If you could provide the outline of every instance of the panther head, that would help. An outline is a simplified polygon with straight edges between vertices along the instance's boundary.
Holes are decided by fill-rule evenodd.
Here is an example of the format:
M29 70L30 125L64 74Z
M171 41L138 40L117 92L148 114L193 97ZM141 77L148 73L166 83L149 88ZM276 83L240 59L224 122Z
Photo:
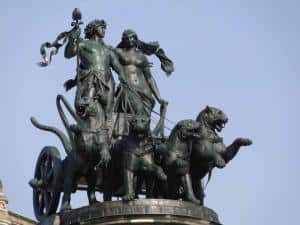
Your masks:
M144 115L134 115L131 119L129 123L129 132L130 134L138 137L141 138L148 136L150 133L150 121L149 117L148 117Z
M215 131L221 132L225 125L228 121L228 117L226 115L223 111L219 109L214 107L206 106L206 108L200 112L196 120L202 124L203 124L211 129Z
M95 116L97 113L96 100L90 97L79 97L81 98L77 99L75 107L76 108L76 112L80 118L84 119L91 116Z
M171 132L170 137L175 135L177 134L181 140L193 139L194 138L199 138L200 124L200 123L194 120L183 120L179 122L178 122Z

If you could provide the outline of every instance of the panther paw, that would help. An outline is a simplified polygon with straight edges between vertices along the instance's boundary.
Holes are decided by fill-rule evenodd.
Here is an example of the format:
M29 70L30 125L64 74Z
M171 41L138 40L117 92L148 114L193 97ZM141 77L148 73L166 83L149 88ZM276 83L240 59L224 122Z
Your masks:
M160 172L158 172L157 176L159 180L166 181L167 179L167 175L162 171Z
M219 168L224 168L226 165L226 163L223 158L219 157L220 158L217 158L215 162L215 166Z
M111 156L109 152L107 151L102 151L100 154L101 159L100 159L99 163L95 166L98 168L107 167L111 159Z
M44 186L44 182L41 180L39 180L35 178L34 178L29 181L29 185L33 188L42 188Z
M179 159L176 159L175 163L177 167L182 168L182 167L186 167L187 166L187 162L184 160L177 158Z
M68 211L72 209L70 202L65 202L63 203L62 203L60 211L63 212Z
M236 142L239 146L248 146L252 144L252 140L247 138L238 138L237 137Z
M79 132L80 134L80 130L81 131L79 126L75 124L71 124L70 126L70 130L73 132L78 134Z
M124 196L122 198L123 201L130 201L135 199L135 194L133 193L129 194L127 194Z

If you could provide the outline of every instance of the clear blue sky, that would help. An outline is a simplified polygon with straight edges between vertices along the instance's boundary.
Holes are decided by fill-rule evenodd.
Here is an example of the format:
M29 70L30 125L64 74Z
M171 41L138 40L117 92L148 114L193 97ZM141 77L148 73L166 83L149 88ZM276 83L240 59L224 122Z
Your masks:
M127 28L135 29L140 38L146 41L158 40L175 63L176 70L170 78L165 77L156 58L148 59L154 63L153 74L161 91L162 96L169 101L168 118L175 121L196 117L197 113L207 105L215 106L223 109L228 115L230 119L222 134L226 144L230 144L238 136L250 137L254 141L254 145L241 151L234 161L223 170L215 170L207 191L206 205L218 213L221 221L226 225L264 225L299 224L299 219L299 133L299 111L300 33L300 0L212 0L208 1L142 0L103 1L99 0L45 1L25 1L8 0L1 1L0 16L1 37L0 46L1 51L0 58L3 86L0 91L2 101L0 115L2 127L1 131L0 178L3 180L5 191L9 199L9 209L26 216L33 217L31 190L27 183L32 178L36 160L43 145L56 145L62 150L61 144L53 135L36 130L29 122L30 116L35 115L40 121L62 127L55 106L55 98L58 93L63 93L73 102L74 92L65 93L62 86L64 81L75 75L75 61L64 59L61 51L48 68L38 68L35 63L40 61L39 48L41 43L54 40L57 34L70 28L72 9L78 7L82 10L84 23L96 18L104 18L108 23L106 43L115 46L120 40L122 31ZM79 194L75 199L75 205L87 204L85 194Z

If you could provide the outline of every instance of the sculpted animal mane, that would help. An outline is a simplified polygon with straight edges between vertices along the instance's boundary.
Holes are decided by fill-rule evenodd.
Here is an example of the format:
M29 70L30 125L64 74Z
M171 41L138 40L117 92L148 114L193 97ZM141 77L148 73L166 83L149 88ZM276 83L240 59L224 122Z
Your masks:
M178 122L171 132L168 139L168 144L169 146L173 146L177 142L185 142L182 140L189 136L193 137L196 136L199 131L199 123L193 120L183 120L179 122Z
M172 129L170 134L168 138L168 144L170 145L174 144L175 140L178 139L178 135L180 131L181 126L178 124L180 123L176 124L176 126Z
M214 132L217 136L216 131L221 132L225 125L228 121L228 119L225 113L221 110L217 108L208 106L205 109L200 112L196 119L201 125L201 127L209 130Z

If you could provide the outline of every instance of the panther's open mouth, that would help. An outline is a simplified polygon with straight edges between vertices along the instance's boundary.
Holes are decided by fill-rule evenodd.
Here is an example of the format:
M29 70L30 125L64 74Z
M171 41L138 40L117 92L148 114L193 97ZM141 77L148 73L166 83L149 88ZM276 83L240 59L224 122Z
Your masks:
M78 116L82 117L82 118L86 116L86 112L85 108L87 107L85 107L81 105L78 107L77 106L77 111L76 109Z
M223 131L222 130L225 126L227 122L227 120L218 120L216 121L215 122L215 129L219 132Z

